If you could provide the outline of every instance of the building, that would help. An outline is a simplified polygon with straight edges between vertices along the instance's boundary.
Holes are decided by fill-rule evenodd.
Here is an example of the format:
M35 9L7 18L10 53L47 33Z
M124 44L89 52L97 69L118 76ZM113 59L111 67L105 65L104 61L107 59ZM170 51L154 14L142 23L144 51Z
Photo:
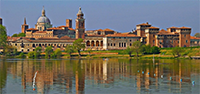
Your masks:
M86 48L82 50L86 50L88 49L97 50L120 50L125 49L129 46L132 46L132 43L136 41L140 41L142 43L147 45L156 46L161 48L168 47L175 47L177 46L182 47L199 46L199 38L192 37L190 36L191 32L191 28L189 27L170 27L166 29L168 30L161 29L161 31L159 27L155 27L148 23L148 22L136 25L136 29L131 32L120 33L108 28L104 29L92 30L86 30L85 32L85 20L84 15L80 7L79 10L77 14L77 17L75 21L76 26L73 30L72 23L72 19L66 19L66 25L65 25L54 27L53 26L50 20L46 15L45 12L44 7L43 7L41 15L38 19L36 24L34 28L29 28L29 26L26 21L26 18L24 18L24 23L21 28L22 28L21 32L26 33L26 37L16 37L14 38L8 37L8 40L9 44L17 48L18 51L28 52L30 51L34 51L34 50L37 46L42 47L43 52L46 46L53 46L53 49L60 48L61 50L65 50L66 45L72 45L75 40L79 38L85 39L84 40L84 41ZM2 19L0 19L1 24L2 23Z
M1 16L0 19L0 25L3 25L2 22L3 24Z
M83 38L85 34L85 19L83 17L84 15L82 11L81 12L81 8L79 8L79 10L77 14L76 24L76 28L74 30L72 27L72 19L66 19L66 25L64 26L53 27L53 25L51 23L50 19L46 16L45 11L43 6L42 14L41 17L39 17L36 24L35 23L35 28L28 28L28 25L26 23L26 19L24 19L24 24L22 26L22 33L26 33L26 37L29 38L53 38L67 36L71 38Z

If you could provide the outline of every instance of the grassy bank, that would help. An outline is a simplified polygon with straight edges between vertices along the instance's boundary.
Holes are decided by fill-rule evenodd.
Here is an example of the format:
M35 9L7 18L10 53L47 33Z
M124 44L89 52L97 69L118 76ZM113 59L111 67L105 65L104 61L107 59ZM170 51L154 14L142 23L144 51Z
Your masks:
M81 51L81 56L82 54L81 58L131 58L146 59L154 59L152 58L157 59L178 59L176 58L178 57L174 57L172 53L172 50L175 48L160 48L160 54L141 54L140 52L139 57L138 56L137 58L135 53L132 53L132 57L128 57L130 56L126 53L125 54L125 50L111 50L95 51L91 51L90 54L86 51ZM179 48L184 50L181 54L181 56L179 57L178 58L180 58L188 59L193 56L200 56L200 46L198 47L185 47ZM78 55L78 53L73 53L71 57L66 53L64 52L62 52L62 54L61 58L80 58ZM45 53L41 53L43 54L39 57L41 58L45 58ZM13 58L18 58L18 56L14 56L14 57L12 55L12 59ZM25 54L26 56L28 55L26 54ZM1 55L0 57L2 57Z

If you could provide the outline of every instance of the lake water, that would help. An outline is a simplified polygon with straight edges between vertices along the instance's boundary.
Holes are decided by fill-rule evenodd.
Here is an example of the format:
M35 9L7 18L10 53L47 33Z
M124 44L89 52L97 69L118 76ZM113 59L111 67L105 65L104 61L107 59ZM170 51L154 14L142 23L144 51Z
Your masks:
M80 59L82 60L70 59L55 60L47 59L0 59L0 94L63 94L67 93L72 94L132 94L181 94L179 93L187 94L199 94L200 84L200 60L188 60L180 59L182 60L164 59L159 59L154 61L150 59L149 60L117 59L111 59L107 60L99 59ZM33 85L34 79L35 80L34 87Z

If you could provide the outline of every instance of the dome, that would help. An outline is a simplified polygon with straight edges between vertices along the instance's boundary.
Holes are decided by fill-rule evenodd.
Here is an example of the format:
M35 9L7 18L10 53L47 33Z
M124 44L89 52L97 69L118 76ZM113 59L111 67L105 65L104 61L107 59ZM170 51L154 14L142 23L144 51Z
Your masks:
M81 7L79 7L78 15L79 14L83 14L82 10L81 12Z
M48 19L46 16L43 16L39 17L39 18L37 22L40 23L50 23L49 17Z

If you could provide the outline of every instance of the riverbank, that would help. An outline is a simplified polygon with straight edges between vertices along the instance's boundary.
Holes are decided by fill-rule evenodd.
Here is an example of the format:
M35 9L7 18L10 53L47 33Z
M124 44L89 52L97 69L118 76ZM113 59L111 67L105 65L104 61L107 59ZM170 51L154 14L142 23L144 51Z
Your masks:
M131 57L129 57L129 55L124 51L126 50L111 50L95 51L91 51L90 53L87 51L81 51L81 57L78 56L78 53L72 53L72 56L70 57L66 52L62 52L61 58L66 59L64 58L123 58L140 59L154 59L152 58L157 59L200 59L200 47L181 47L183 48L179 48L184 50L181 54L180 52L181 56L180 57L174 56L172 53L172 49L174 48L160 48L160 53L158 54L141 54L140 52L139 57L136 57L136 54L134 53L133 52ZM40 59L41 58L45 58L45 53L41 53ZM19 56L14 56L10 57L10 55L8 58L19 58ZM0 57L1 57L5 58L5 56L0 55ZM28 59L27 54L24 54L26 55L26 59L27 57ZM7 59L7 55L6 57Z

